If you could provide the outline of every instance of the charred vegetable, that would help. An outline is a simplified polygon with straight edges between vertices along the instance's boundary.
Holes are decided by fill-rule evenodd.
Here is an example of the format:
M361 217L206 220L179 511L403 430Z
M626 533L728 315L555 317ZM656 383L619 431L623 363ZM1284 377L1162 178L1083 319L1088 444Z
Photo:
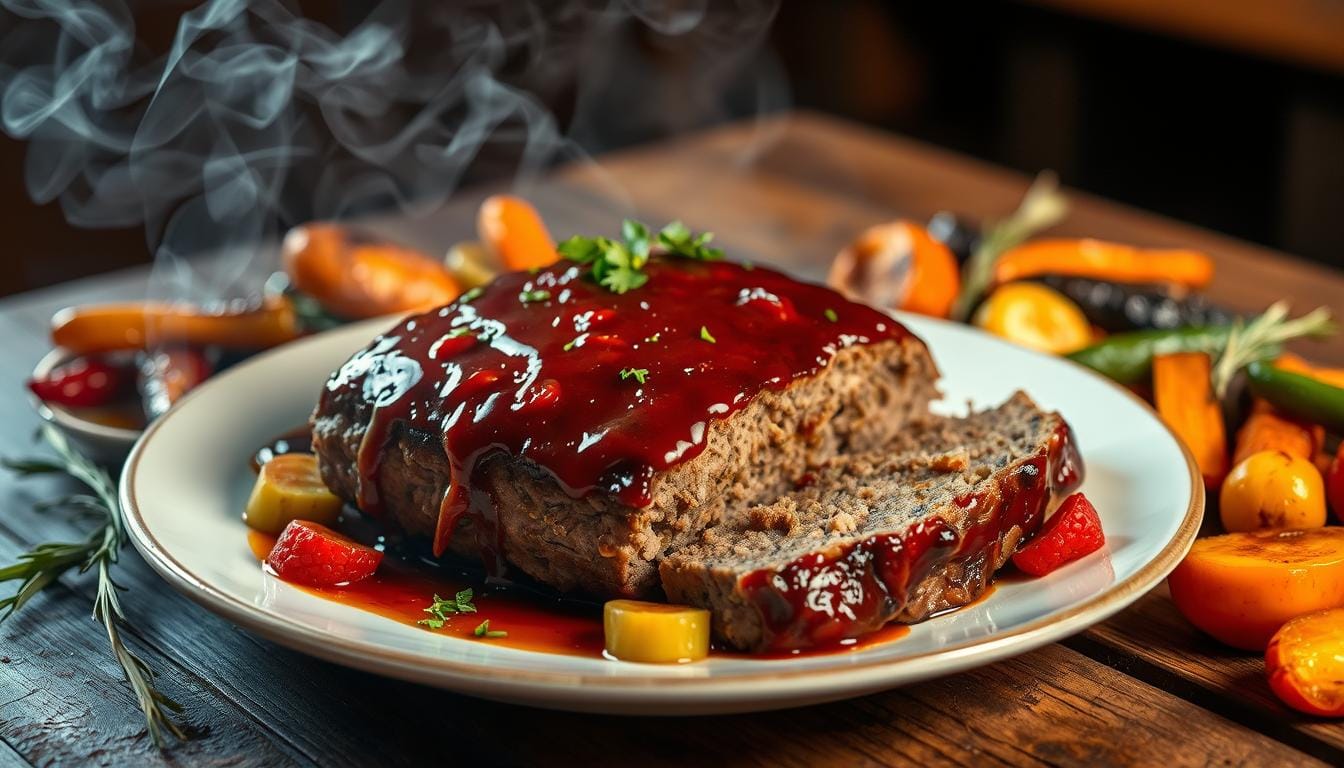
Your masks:
M1251 391L1284 412L1313 424L1319 424L1333 431L1344 431L1344 388L1336 387L1305 375L1280 369L1265 361L1256 361L1247 366L1247 374Z
M1211 364L1208 354L1194 352L1181 352L1156 356L1153 363L1153 381L1154 403L1163 421L1180 437L1194 457L1207 487L1216 488L1221 483L1228 470L1225 426L1219 400L1213 395L1210 378Z
M868 228L854 243L836 255L828 280L832 287L875 306L895 308L938 317L947 317L959 288L959 274L955 258L947 247L933 238L918 224L908 221L897 221Z
M979 228L967 220L948 211L940 211L931 218L925 227L932 238L944 244L953 254L959 265L967 262L982 238Z
M998 284L1051 274L1084 277L1127 283L1167 283L1194 288L1204 287L1211 281L1214 270L1213 261L1205 253L1181 249L1141 249L1129 245L1090 239L1040 239L1023 243L1003 252L994 265L993 280Z
M1092 324L1111 333L1145 329L1172 329L1191 326L1230 325L1236 318L1235 314L1211 304L1198 294L1183 295L1159 285L1140 285L1119 283L1089 278L1046 275L1038 280L1076 302Z
M145 349L149 344L215 346L236 349L259 349L271 347L297 338L300 332L291 304L281 297L267 297L260 305L217 311L186 305L149 302L82 306L62 310L53 317L52 339L55 344L77 354L95 354L118 350Z
M147 418L154 419L161 415L186 393L200 384L213 373L215 366L201 349L189 347L175 347L144 354L140 362L138 386Z
M1064 296L1042 285L1024 282L999 287L977 310L974 319L976 325L1000 337L1024 346L1046 352L1062 354L1077 350L1087 345L1092 339L1092 331L1081 310Z

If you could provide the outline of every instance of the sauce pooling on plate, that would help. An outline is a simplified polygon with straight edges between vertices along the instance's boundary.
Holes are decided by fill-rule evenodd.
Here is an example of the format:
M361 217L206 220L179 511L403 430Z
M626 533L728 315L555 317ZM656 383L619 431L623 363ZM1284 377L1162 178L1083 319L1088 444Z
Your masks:
M647 284L620 295L591 282L582 266L565 260L541 272L505 274L482 293L407 320L375 340L330 377L323 399L355 393L374 410L358 453L359 507L368 514L379 516L377 477L384 451L397 423L440 438L453 475L440 510L432 549L442 554L463 514L472 514L483 559L489 564L502 545L492 505L485 493L471 493L477 461L496 450L527 459L548 471L572 497L606 491L633 508L651 504L653 476L702 452L710 424L744 408L762 390L779 390L826 367L842 348L904 337L909 332L880 312L842 299L828 288L801 283L778 272L728 263L655 258L646 265Z

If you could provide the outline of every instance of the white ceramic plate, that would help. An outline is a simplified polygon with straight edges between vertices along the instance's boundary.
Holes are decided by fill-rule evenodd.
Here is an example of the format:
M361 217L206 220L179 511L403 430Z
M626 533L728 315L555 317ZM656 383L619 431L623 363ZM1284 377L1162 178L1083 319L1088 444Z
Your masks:
M240 513L253 479L245 459L260 445L306 419L329 372L391 322L383 319L334 331L255 357L211 380L150 427L130 456L120 487L132 539L147 561L174 586L203 606L256 633L303 652L349 666L491 699L564 709L633 714L705 714L789 707L855 696L999 660L1068 636L1117 612L1158 583L1186 553L1196 534L1203 508L1203 489L1189 455L1146 405L1126 391L1067 361L1023 350L966 327L913 316L899 318L927 341L942 371L948 410L995 404L1022 387L1045 407L1059 410L1073 426L1088 471L1083 489L1101 513L1108 547L1040 579L1002 584L986 601L916 626L903 638L846 653L765 660L718 658L681 666L644 665L520 650L440 635L314 596L264 574L247 546Z

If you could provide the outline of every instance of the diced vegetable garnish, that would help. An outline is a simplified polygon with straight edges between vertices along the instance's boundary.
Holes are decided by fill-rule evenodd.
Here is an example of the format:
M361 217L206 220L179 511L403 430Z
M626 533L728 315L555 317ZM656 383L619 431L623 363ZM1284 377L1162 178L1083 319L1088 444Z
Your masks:
M495 195L484 200L478 212L477 228L480 240L506 270L513 271L546 267L558 260L557 247L536 209L527 201L511 195Z
M1301 531L1260 531L1236 533L1198 539L1184 560L1167 579L1171 596L1178 609L1196 627L1228 645L1249 650L1263 650L1273 634L1288 620L1306 613L1344 606L1344 528L1327 527Z
M346 319L358 319L423 310L449 303L461 293L461 287L442 262L418 251L395 243L361 239L340 225L316 223L293 228L285 237L282 252L285 270L295 289L315 299L330 313Z
M1333 431L1344 432L1344 388L1331 385L1311 376L1285 370L1263 361L1256 361L1247 366L1246 372L1252 392L1285 412L1308 422L1321 425Z
M956 258L947 246L931 237L925 229L916 223L902 220L869 228L835 257L828 281L832 287L875 306L895 308L938 317L947 317L960 288L960 276Z
M1203 287L1211 281L1214 271L1213 261L1205 254L1189 250L1146 250L1127 245L1090 239L1037 239L1017 246L1003 253L994 264L994 279L996 283L1005 283L1045 275L1068 275L1132 283L1171 283L1193 288Z
M1100 520L1095 509L1082 493L1074 493L1065 499L1057 511L1045 523L1033 539L1012 556L1012 562L1020 571L1035 576L1043 576L1066 564L1098 550L1106 543Z
M1210 376L1212 364L1208 354L1194 352L1183 352L1156 356L1153 365L1153 382L1154 404L1162 419L1188 447L1195 459L1207 487L1216 488L1227 474L1228 464L1225 427L1220 403L1213 393Z
M315 456L302 453L290 453L276 456L262 465L246 507L244 519L248 526L267 533L277 534L293 520L305 520L328 524L335 522L342 508L342 501L328 489L322 481Z
M604 605L605 651L614 658L624 661L655 663L679 663L704 659L709 653L710 615L707 610L685 606L629 600L612 600Z
M975 313L974 324L996 335L1018 344L1042 351L1060 354L1072 352L1088 345L1092 339L1091 327L1080 309L1071 301L1058 292L1037 283L1015 283L1000 287L992 293Z
M286 526L266 560L267 565L281 578L290 582L311 586L331 586L356 582L373 575L382 559L383 553L354 541L320 524L304 520L294 520Z
M1271 639L1265 654L1266 670L1271 688L1284 703L1307 714L1324 717L1344 717L1344 609L1335 609L1301 616L1286 623Z
M29 389L44 402L67 407L95 407L109 404L128 392L132 377L127 369L96 358L79 358L53 369L40 379L33 379L28 382Z
M127 349L141 349L151 344L158 345L184 344L199 346L218 346L236 349L258 349L271 347L297 338L299 332L293 310L282 297L268 297L260 306L239 311L213 312L188 305L157 303L134 303L80 306L62 310L53 317L52 339L55 344L78 354L94 354Z
M1221 488L1219 509L1223 526L1229 533L1262 529L1297 529L1318 528L1326 523L1325 495L1321 473L1310 459L1292 456L1282 451L1269 450L1253 454L1238 464L1228 475Z

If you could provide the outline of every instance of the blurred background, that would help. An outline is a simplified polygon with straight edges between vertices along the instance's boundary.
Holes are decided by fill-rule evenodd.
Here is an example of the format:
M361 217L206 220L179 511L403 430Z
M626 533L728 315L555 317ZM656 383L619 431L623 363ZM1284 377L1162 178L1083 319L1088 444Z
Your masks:
M1054 168L1067 185L1344 268L1344 0L1049 0L988 2L896 3L879 0L500 3L304 2L0 2L0 128L0 204L8 237L0 262L0 296L150 260L165 250L180 255L269 238L310 218L343 218L393 209L423 211L464 185L534 175L551 166L722 122L793 108L820 110L1030 173Z

